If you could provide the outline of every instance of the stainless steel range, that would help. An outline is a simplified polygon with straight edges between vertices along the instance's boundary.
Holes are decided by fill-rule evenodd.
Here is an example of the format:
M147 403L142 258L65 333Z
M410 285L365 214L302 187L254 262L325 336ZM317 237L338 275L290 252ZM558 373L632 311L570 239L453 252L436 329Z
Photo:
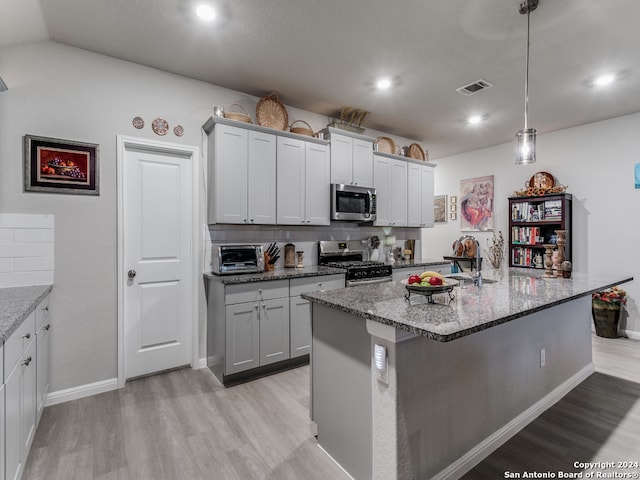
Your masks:
M346 273L346 286L352 286L373 283L390 282L392 279L392 267L381 262L369 261L364 260L365 247L362 241L320 241L318 247L318 264L321 265L345 269Z

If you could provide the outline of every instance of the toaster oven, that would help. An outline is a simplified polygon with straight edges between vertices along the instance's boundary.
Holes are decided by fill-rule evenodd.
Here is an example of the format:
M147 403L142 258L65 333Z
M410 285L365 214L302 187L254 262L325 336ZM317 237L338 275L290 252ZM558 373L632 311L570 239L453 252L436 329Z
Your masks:
M264 271L264 258L262 245L221 245L214 248L212 256L212 269L213 273L221 275L229 274L252 273Z

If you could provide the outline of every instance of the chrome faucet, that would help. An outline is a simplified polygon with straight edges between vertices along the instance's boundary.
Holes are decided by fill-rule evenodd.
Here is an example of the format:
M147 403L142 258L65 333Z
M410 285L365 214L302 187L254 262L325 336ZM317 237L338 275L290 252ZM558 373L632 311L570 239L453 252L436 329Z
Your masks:
M477 273L474 279L474 286L481 287L483 283L481 271L481 263L480 248L480 244L477 239L473 238L476 244L476 254L475 258L476 268Z

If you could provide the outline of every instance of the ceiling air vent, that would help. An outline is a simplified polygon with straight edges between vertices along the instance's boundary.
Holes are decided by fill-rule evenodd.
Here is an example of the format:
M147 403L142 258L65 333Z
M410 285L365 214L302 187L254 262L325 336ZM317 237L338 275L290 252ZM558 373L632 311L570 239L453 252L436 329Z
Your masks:
M481 79L476 81L462 87L456 89L458 92L468 96L479 92L485 89L492 87L494 85L483 79Z

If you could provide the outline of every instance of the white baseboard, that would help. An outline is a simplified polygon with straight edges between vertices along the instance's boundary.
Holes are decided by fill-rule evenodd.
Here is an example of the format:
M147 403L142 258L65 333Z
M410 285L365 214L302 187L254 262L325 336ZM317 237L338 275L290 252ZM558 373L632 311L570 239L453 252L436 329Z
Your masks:
M44 406L49 406L94 395L118 389L119 387L117 378L114 378L101 381L49 393Z
M624 330L620 333L622 333L630 339L636 340L640 340L640 332L638 332L630 330Z
M566 381L504 426L470 450L457 460L434 476L431 480L452 480L460 478L529 424L545 411L556 403L570 391L591 375L595 371L593 363L590 363Z
M196 369L200 369L208 367L207 366L207 359L205 356L204 358L200 358L197 365L192 368Z

